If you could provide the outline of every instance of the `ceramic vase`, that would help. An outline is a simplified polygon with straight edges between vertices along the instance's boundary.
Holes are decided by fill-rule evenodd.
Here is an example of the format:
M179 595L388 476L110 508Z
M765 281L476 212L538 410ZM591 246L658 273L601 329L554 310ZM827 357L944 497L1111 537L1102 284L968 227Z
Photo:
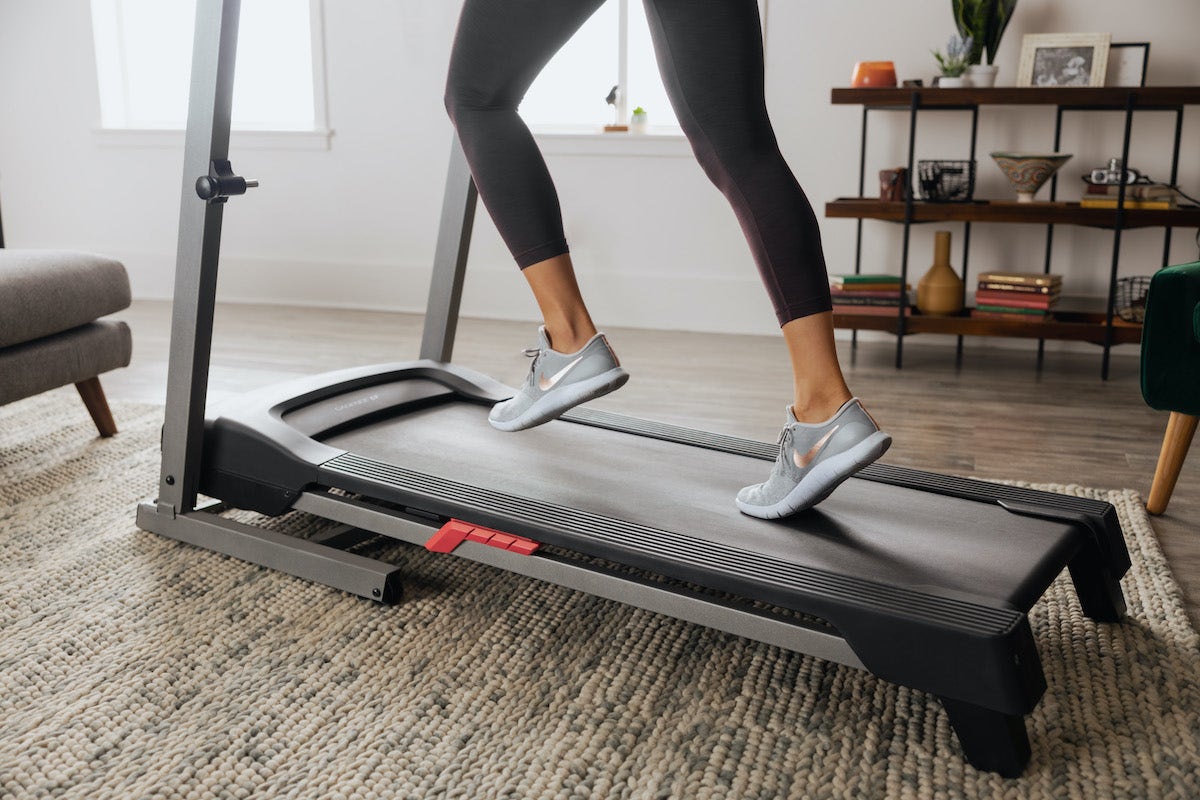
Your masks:
M951 232L938 230L935 234L934 260L931 267L918 283L917 296L917 308L923 314L937 316L954 315L963 309L963 297L964 283L950 264Z

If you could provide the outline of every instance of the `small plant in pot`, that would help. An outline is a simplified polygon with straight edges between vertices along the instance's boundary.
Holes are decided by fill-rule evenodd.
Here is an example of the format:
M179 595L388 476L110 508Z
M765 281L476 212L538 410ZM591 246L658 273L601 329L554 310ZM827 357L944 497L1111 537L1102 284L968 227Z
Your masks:
M632 110L630 124L631 132L636 133L645 133L648 125L648 113L640 105Z
M951 0L956 26L961 36L971 38L972 47L968 57L968 78L970 85L978 87L993 86L998 68L994 62L1001 40L1015 10L1017 0ZM986 66L982 63L986 53Z
M948 41L945 53L932 51L941 71L936 85L945 88L956 88L964 85L962 77L970 63L968 59L974 41L969 37L964 38L959 35L952 35Z

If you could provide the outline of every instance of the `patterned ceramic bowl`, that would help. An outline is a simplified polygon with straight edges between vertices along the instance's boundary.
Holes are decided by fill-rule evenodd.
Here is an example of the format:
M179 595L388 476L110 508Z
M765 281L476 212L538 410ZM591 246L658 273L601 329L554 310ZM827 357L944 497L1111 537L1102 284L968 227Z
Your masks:
M1072 155L1059 153L1042 154L993 152L991 156L1006 176L1016 191L1018 202L1033 202L1036 193Z

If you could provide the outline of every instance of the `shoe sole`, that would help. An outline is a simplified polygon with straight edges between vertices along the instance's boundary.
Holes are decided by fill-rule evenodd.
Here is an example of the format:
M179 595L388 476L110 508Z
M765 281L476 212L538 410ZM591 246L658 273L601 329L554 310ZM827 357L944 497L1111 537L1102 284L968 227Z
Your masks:
M629 375L622 367L616 367L604 373L581 381L557 388L545 394L523 413L512 420L500 421L492 420L489 416L489 423L498 430L509 432L528 429L556 419L571 408L607 394L623 386L629 380Z
M777 519L811 508L829 497L838 486L853 475L879 458L889 449L892 440L890 435L881 431L877 431L853 447L819 463L783 498L770 506L754 506L735 499L738 509L748 515L764 519Z

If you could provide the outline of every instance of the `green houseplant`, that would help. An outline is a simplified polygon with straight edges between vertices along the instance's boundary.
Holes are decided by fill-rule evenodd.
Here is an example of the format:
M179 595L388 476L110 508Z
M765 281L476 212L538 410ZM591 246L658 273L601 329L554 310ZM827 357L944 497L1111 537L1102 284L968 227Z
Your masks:
M985 50L988 65L993 65L999 45L1017 4L1017 0L951 0L956 26L961 36L965 38L970 37L973 44L968 57L968 64L980 64Z
M969 55L973 46L972 38L952 35L948 41L945 53L932 51L941 71L938 86L954 87L961 86L962 77L969 64Z

